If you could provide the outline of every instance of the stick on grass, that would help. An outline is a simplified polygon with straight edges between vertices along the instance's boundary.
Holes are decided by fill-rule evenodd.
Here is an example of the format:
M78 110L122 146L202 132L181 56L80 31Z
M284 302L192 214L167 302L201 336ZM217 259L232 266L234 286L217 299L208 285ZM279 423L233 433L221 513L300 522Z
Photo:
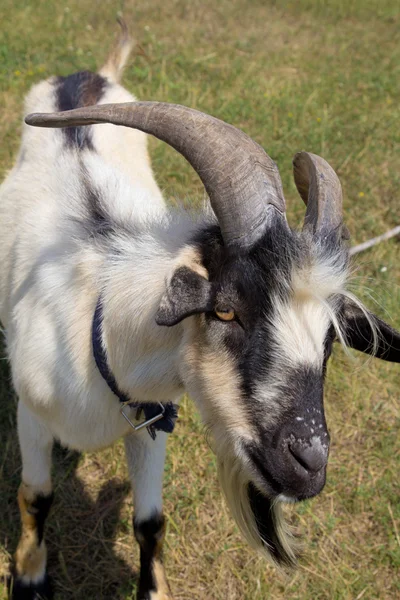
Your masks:
M385 241L400 234L400 225L379 236L373 238L367 241L355 246L350 249L350 255L354 255L370 248L383 241Z

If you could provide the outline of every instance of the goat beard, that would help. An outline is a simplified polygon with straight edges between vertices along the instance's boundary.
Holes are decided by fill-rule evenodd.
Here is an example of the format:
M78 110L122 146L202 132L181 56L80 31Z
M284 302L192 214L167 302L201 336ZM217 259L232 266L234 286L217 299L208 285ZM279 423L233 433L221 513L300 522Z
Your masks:
M219 480L231 512L241 532L251 547L258 551L270 560L277 566L284 567L294 567L297 561L297 545L289 528L285 521L281 502L276 498L270 498L259 491L249 478L239 459L231 456L229 452L217 453L217 463Z

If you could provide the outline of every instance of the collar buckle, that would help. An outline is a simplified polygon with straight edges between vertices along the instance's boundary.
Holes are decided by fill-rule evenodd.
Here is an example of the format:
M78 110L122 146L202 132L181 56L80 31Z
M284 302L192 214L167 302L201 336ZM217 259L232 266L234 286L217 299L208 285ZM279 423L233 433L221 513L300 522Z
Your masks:
M130 425L134 431L138 431L146 427L149 428L155 423L163 418L165 413L165 409L164 405L159 402L157 402L160 408L160 413L138 424L134 424L128 416L124 411L125 406L128 406L133 403L131 401L127 401L122 403L120 410L120 413Z

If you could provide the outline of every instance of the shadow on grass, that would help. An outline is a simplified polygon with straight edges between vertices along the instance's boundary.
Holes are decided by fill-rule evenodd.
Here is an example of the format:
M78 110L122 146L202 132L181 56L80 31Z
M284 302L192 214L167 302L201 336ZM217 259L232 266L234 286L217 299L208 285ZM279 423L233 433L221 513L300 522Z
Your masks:
M114 479L107 481L101 488L94 502L77 473L77 469L82 457L80 453L66 450L56 444L53 454L53 480L55 499L46 527L49 573L52 579L57 599L64 600L114 599L131 597L137 577L130 564L115 553L114 544L120 525L120 514L123 502L130 491L129 483ZM20 531L19 514L17 503L17 492L20 481L21 466L16 429L16 401L10 385L10 374L5 360L0 362L0 544L11 557L17 546ZM0 346L0 357L6 354ZM9 573L5 572L0 575L6 579Z

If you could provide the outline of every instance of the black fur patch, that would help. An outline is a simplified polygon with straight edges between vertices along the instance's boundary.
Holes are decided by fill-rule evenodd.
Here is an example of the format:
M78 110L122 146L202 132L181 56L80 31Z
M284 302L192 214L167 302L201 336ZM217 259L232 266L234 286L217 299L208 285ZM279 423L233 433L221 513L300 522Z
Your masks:
M44 530L44 525L54 499L54 495L53 493L47 496L42 495L38 495L35 500L31 505L36 522L37 531L38 537L38 545L42 542Z
M316 426L321 424L326 425L323 415L323 394L324 390L323 383L323 374L320 369L308 366L304 368L300 366L291 370L287 375L282 383L282 395L289 400L288 404L290 408L287 416L294 417L296 416L305 417L307 412L311 415L318 415L318 422ZM300 421L296 427L298 433L298 437L306 436L306 432L303 432L304 425ZM322 413L315 413L315 410L320 410Z
M234 309L240 328L235 327L233 322L227 323L224 330L224 341L227 348L237 362L241 377L245 397L251 398L256 383L260 377L265 379L270 364L273 336L267 317L273 313L273 301L276 296L284 298L290 294L290 277L294 266L301 263L302 257L307 254L307 247L302 237L292 232L277 219L275 225L250 249L238 251L225 247L218 227L212 227L198 235L195 240L198 244L204 264L209 274L209 280L216 286L216 300Z
M53 600L54 595L50 579L46 573L44 580L37 584L27 585L15 576L11 577L8 585L10 597L10 600Z
M97 74L87 71L83 71L71 75L67 77L59 77L57 80L57 87L56 91L57 99L57 110L64 111L97 104L102 97L105 89L108 85L106 79ZM86 148L93 149L90 125L83 127L71 127L63 128L62 131L67 146L82 149Z
M294 567L295 563L291 556L287 554L279 538L273 516L273 511L271 507L271 500L263 496L255 487L252 483L248 483L248 496L250 504L257 526L259 534L270 553L277 563L283 566Z
M140 577L138 595L138 600L147 600L150 596L150 591L156 591L156 583L154 579L152 568L154 558L160 558L160 541L163 535L165 524L165 519L161 514L156 514L146 521L139 521L134 519L133 524L136 539L140 546Z
M88 173L84 171L83 175L84 195L83 199L87 207L89 214L89 221L87 225L90 233L99 236L105 237L115 230L115 225L107 212L102 206L101 197L102 192L89 179Z
M136 600L151 600L151 591L149 591L139 588L136 598Z

